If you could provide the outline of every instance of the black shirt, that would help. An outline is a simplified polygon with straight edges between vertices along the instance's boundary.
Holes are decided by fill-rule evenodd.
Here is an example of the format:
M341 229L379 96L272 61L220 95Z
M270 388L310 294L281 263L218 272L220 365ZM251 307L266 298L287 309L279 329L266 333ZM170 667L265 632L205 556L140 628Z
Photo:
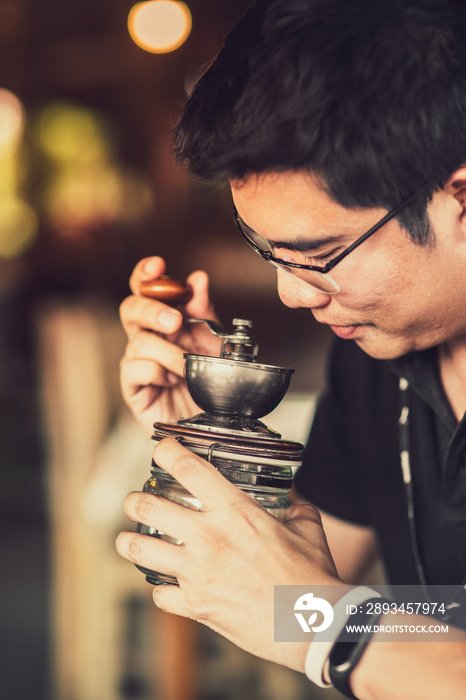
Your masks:
M439 375L436 349L411 354L392 362L373 359L361 351L354 342L337 340L330 357L327 387L318 404L302 466L295 478L295 487L304 497L322 510L346 521L373 527L376 533L388 580L392 584L419 584L410 538L407 511L407 503L400 462L398 431L400 408L399 377L409 380L410 458L414 492L415 520L421 558L428 584L460 584L466 577L466 417L457 423L443 390Z

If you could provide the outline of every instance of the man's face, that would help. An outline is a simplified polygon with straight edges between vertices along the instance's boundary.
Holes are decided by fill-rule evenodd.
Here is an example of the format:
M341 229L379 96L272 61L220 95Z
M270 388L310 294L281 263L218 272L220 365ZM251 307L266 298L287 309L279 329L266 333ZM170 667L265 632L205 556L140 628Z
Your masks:
M434 244L416 245L396 220L392 220L354 250L332 270L331 275L341 288L337 294L329 295L318 291L294 275L278 269L278 292L283 303L292 308L301 307L310 308L317 321L329 325L338 336L353 340L366 352L376 358L393 358L413 350L424 349L466 334L466 244L459 225L461 207L454 197L442 191L435 194L428 210ZM276 256L304 264L322 265L345 249L388 212L384 209L348 209L336 203L309 174L300 171L253 175L243 182L233 181L231 185L234 202L240 217L249 227L272 242L281 242ZM310 249L316 240L325 238L332 241L308 254L284 248L283 243L309 242Z

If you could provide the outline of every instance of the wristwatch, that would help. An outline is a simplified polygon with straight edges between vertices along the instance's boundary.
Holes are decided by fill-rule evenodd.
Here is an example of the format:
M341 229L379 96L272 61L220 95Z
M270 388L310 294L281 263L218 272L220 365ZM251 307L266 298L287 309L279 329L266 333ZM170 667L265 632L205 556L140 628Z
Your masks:
M349 631L345 625L333 645L329 655L329 673L330 679L335 688L346 697L358 700L352 691L350 684L350 676L363 654L374 632L374 627L384 613L382 609L382 603L391 603L386 598L375 597L365 601L363 605L359 606L358 611L351 615L351 628L361 630L354 639L354 632Z

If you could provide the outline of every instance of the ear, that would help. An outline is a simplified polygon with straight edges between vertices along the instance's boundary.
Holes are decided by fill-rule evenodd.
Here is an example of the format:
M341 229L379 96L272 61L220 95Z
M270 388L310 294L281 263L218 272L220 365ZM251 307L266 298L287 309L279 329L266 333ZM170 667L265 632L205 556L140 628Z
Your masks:
M466 219L466 165L452 173L443 187L444 192L454 197L461 206L462 210L460 219Z

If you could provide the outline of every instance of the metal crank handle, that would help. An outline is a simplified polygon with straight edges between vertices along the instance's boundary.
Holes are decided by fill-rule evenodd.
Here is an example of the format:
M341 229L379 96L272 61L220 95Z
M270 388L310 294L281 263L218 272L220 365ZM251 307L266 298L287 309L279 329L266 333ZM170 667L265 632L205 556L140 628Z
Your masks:
M142 295L162 302L170 306L175 307L186 304L192 297L192 291L188 286L181 282L166 275L163 275L157 279L144 282L141 285L141 291ZM210 320L184 317L184 320L189 323L205 323L215 336L222 338L228 336L224 329L217 322Z

